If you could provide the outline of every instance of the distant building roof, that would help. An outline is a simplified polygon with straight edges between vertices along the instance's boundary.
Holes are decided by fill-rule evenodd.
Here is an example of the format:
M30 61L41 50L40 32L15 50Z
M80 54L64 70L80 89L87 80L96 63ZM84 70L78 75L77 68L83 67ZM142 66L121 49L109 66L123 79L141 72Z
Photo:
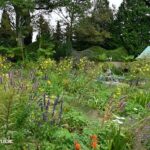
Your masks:
M150 60L150 46L146 46L148 47L146 48L145 49L137 58L138 59L148 59L149 58Z

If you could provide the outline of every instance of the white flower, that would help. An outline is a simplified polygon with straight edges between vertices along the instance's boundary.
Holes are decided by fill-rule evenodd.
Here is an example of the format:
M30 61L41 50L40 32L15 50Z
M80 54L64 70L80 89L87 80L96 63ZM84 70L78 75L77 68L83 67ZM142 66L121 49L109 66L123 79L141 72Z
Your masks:
M119 117L121 116L114 115L115 118L119 120L125 120L125 118L123 117Z
M135 108L133 109L136 111L139 109Z
M125 118L124 117L120 117L121 120L125 120Z
M117 119L116 119L112 121L119 124L123 124L123 122Z

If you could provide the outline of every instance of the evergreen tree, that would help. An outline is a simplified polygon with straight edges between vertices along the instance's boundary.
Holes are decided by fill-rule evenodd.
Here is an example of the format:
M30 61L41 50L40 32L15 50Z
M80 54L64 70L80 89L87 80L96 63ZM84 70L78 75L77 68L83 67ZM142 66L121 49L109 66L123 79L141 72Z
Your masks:
M71 30L69 23L66 25L65 32L65 41L70 41L70 39L72 38L71 35L72 37L71 33L72 34L70 30Z
M63 58L71 55L72 49L72 44L70 40L70 28L68 23L67 25L63 36L61 29L60 23L58 20L56 28L56 33L54 34L55 44L55 56L54 54L55 59L60 60L58 59Z
M57 46L58 45L63 41L63 36L61 28L60 21L57 21L56 30L54 34L54 40Z
M117 19L116 21L118 25L118 32L120 36L120 39L125 48L128 50L129 54L136 55L138 55L148 44L149 46L150 35L149 30L150 32L150 19L149 15L150 13L150 9L148 6L148 5L145 0L124 0L120 7L117 15Z
M31 24L31 17L30 13L33 11L34 3L29 0L24 1L20 0L12 0L11 2L10 0L10 4L14 7L15 15L16 13L15 18L15 28L17 29L15 29L17 37L17 41L18 47L20 47L21 49L25 48L23 47L32 43L32 29L33 31Z
M85 15L86 11L88 11L91 6L91 1L89 0L65 0L61 3L63 4L64 7L61 10L61 8L58 9L59 11L60 16L62 17L64 22L67 27L66 28L67 32L65 33L67 33L67 37L65 38L69 38L68 40L72 43L74 39L73 40L74 31L74 27L77 21L78 20ZM65 14L62 12L64 12L64 8L65 7Z
M53 54L54 45L53 43L52 32L47 21L45 21L45 20L42 15L41 15L37 24L38 24L38 27L39 33L37 37L39 38L37 39L39 44L38 55L49 57Z
M0 3L0 7L3 8L10 5L6 5L8 4L12 5L14 7L15 15L16 13L15 17L16 23L15 27L16 27L15 31L16 31L18 47L24 47L24 45L28 45L32 43L32 32L31 19L31 15L29 14L35 10L39 10L43 9L48 11L52 11L55 8L61 5L63 5L62 4L61 0L41 0L33 0L35 1L27 0L1 0Z
M38 23L38 28L39 32L38 36L41 40L42 41L50 41L51 39L51 35L52 37L51 33L52 35L48 22L42 17L44 16L40 15Z
M76 42L75 40L76 44L74 45L82 45L84 46L80 49L86 48L93 45L98 45L106 47L105 46L105 41L111 37L110 30L110 26L112 22L113 18L113 14L111 9L109 7L109 2L106 0L96 0L94 4L94 8L92 12L91 16L87 16L80 20L78 24L76 26L75 34Z
M113 20L113 12L111 8L109 6L109 1L107 0L96 0L94 10L92 14L92 18L93 18L96 30L102 35L103 39L103 41L99 44L103 47L107 48L109 42L109 38L111 41L112 36L111 31L111 27Z
M0 45L8 47L15 46L16 46L16 38L15 33L12 29L11 22L9 16L9 15L5 9L3 11L1 23L0 32Z

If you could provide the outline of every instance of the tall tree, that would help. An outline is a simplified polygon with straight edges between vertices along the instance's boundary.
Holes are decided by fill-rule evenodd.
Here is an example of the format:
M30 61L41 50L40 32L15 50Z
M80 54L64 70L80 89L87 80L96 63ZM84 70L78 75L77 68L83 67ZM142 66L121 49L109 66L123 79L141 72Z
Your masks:
M16 16L15 21L16 19L16 26L15 24L17 37L18 46L21 47L24 45L27 45L31 43L32 41L32 34L31 19L31 15L29 14L35 10L46 9L44 10L51 11L58 6L61 5L61 0L54 0L37 0L33 1L29 0L22 1L24 0L10 0L4 1L6 0L1 0L0 5L3 8L10 5L14 7L15 12Z
M41 14L38 22L38 28L39 32L38 36L39 40L39 47L40 49L42 45L47 42L47 43L51 41L52 39L52 33L48 23L43 17Z
M48 23L44 18L42 15L41 15L38 22L37 21L39 33L38 36L38 44L39 42L38 55L41 56L48 57L52 56L54 47L53 41L52 32Z
M111 38L110 28L113 20L113 12L111 8L109 6L109 1L107 0L96 0L95 3L94 9L92 15L92 19L95 25L94 25L97 31L100 32L104 40L100 45L104 46L105 48L105 43L106 45L105 41L110 38Z
M31 44L32 40L32 32L31 21L30 10L28 8L18 7L18 5L13 5L16 13L16 31L18 38L17 37L18 46L27 45Z
M148 1L144 0L124 0L120 7L117 15L117 19L116 21L118 25L118 32L120 36L121 41L125 48L128 50L129 54L136 55L138 55L148 44L149 46L150 34L150 15L150 9Z
M57 47L60 43L64 42L63 41L63 36L61 26L60 21L57 21L56 30L54 33L54 40Z
M2 18L0 26L0 45L2 45L8 47L15 46L16 44L15 39L16 41L16 36L14 31L12 29L11 22L9 16L9 15L5 9L3 11Z
M93 11L92 11L91 15L87 16L79 21L79 22L76 27L75 34L76 38L76 42L80 45L83 45L86 46L82 48L86 48L93 45L99 45L104 46L105 44L106 39L110 38L111 37L110 30L110 25L113 19L113 15L112 11L109 7L109 4L107 0L96 0L93 7L94 7Z
M56 30L54 34L55 49L55 53L54 55L55 59L59 60L60 58L70 56L72 51L72 44L70 40L70 32L69 23L67 26L64 32L62 31L61 26L59 21L58 21L56 26Z
M85 15L85 12L88 11L88 10L91 6L91 1L89 0L65 0L63 1L62 2L62 3L64 7L62 7L57 10L58 12L57 14L61 16L62 19L63 17L63 20L66 26L66 28L68 31L68 35L67 40L69 36L69 39L72 43L74 31L74 26L77 20ZM65 6L65 10L64 8Z

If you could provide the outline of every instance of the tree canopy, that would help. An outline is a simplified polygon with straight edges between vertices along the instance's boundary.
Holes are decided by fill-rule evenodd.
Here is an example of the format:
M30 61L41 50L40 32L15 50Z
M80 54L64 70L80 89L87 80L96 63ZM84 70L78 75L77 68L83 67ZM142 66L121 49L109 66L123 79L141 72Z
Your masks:
M61 45L65 43L69 43L69 46L65 46L78 50L83 50L89 47L94 46L100 46L107 49L117 48L117 47L121 46L125 47L129 54L135 56L139 54L149 43L150 39L150 4L149 0L124 0L119 8L119 10L114 12L113 8L109 6L109 0L95 0L94 3L90 0L35 0L28 0L24 1L20 0L0 0L0 7L3 11L2 21L0 29L1 41L0 45L10 47L17 47L21 48L22 56L27 53L27 47L33 44L32 39L35 25L39 33L38 38L38 46L43 40L52 42L54 46L53 50L57 51L56 49ZM51 15L51 12L55 12L61 18L57 22L57 26L52 29L51 24L45 22L44 15L45 14L41 14L38 24L35 20L36 20L36 15L33 15L35 11L44 11L48 14L46 15ZM15 18L15 23L13 23L12 18ZM39 23L40 27L37 26ZM37 51L35 49L35 54Z
M119 9L117 16L117 25L119 30L118 30L120 35L120 39L125 48L127 49L130 54L136 55L142 51L149 43L150 37L150 26L149 28L150 20L150 9L148 5L145 0L124 0Z

